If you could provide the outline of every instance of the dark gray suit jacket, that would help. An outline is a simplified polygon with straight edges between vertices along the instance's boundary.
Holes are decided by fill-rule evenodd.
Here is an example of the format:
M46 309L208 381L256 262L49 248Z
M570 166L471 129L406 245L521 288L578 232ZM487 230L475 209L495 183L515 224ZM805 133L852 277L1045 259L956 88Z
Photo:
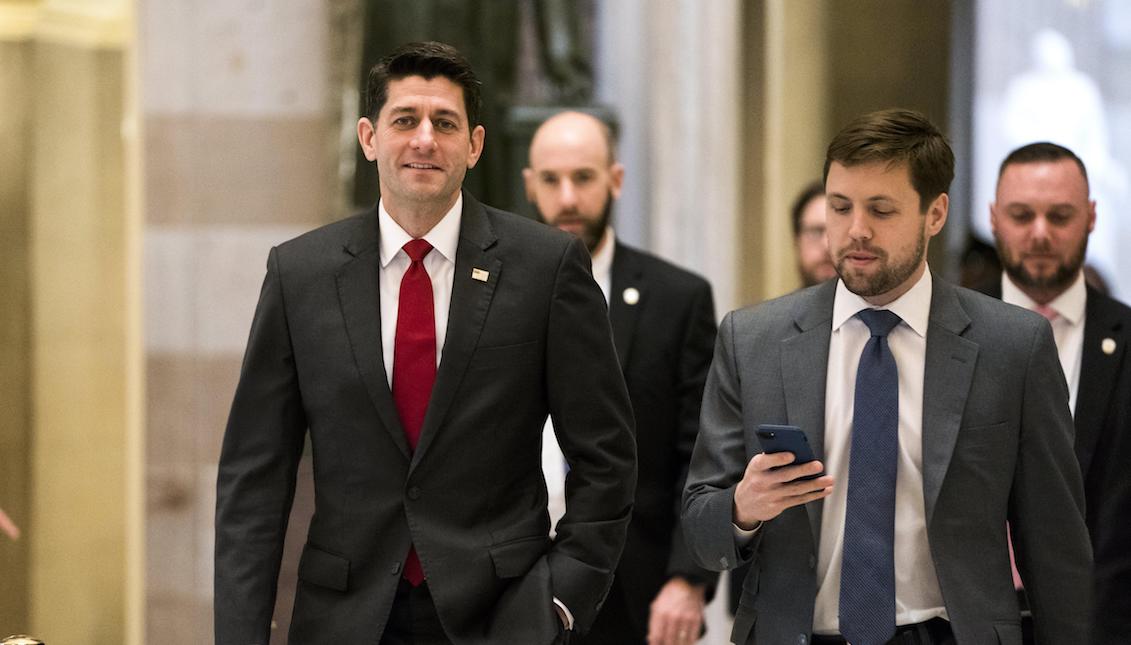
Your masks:
M1095 603L1093 644L1131 642L1131 352L1127 349L1131 338L1131 308L1088 287L1085 308L1084 336L1075 414L1075 449L1083 476L1087 512L1086 517L1095 556ZM996 298L1001 298L1001 278L978 289Z
M630 406L612 342L603 296L590 275L588 253L578 240L543 225L484 206L465 194L446 340L419 445L411 455L397 415L382 360L380 315L377 209L309 232L272 250L224 440L219 469L216 527L215 623L217 644L266 643L296 469L307 433L312 447L316 508L301 561L290 635L291 643L359 643L380 641L410 543L416 546L444 630L456 644L550 643L560 630L551 599L557 596L571 611L581 632L591 624L612 580L631 511L636 466ZM540 458L541 430L549 412L572 470L566 493L569 510L551 544ZM473 267L489 272L486 282L472 278Z
M1006 531L1007 519L1027 538L1016 543L1019 568L1032 584L1032 604L1039 643L1076 643L1085 637L1090 609L1091 551L1084 523L1081 474L1072 452L1073 435L1065 385L1048 323L1042 317L935 278L926 346L922 437L924 498L930 551L956 640L964 644L1021 644L1019 608L1011 580ZM802 643L811 635L822 502L792 508L763 525L746 549L738 550L731 527L734 490L757 446L745 446L744 432L767 422L801 426L818 455L823 454L825 383L835 280L729 315L724 319L705 393L700 431L685 492L684 524L692 554L705 566L724 570L751 561L732 636L735 643Z

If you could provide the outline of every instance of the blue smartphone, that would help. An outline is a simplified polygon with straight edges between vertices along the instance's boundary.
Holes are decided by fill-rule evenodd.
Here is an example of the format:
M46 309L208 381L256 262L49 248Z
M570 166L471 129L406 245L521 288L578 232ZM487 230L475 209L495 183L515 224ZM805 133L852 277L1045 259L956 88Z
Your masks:
M795 454L795 461L789 465L798 465L817 460L803 431L795 426L767 424L761 424L756 433L763 452L768 453L789 452ZM796 478L802 480L810 480L823 476L824 472L817 474Z

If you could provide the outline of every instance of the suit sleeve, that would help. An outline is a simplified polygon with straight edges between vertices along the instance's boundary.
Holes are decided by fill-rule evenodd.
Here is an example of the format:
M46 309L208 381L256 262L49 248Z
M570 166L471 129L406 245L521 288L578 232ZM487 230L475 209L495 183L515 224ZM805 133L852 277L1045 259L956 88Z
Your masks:
M674 517L681 518L682 495L692 454L699 431L700 414L704 388L717 334L713 301L710 286L705 284L695 293L679 356L679 423L676 448L680 469L672 496L675 504ZM682 523L678 518L673 528L667 571L669 577L682 577L693 583L707 586L708 600L713 594L717 573L703 569L693 562L684 538Z
M215 635L217 645L259 643L268 643L284 539L294 493L296 473L302 451L306 427L284 305L277 253L273 248L269 260L224 438L218 470L215 554Z
M734 314L730 313L723 319L706 383L702 405L700 429L692 456L684 494L682 519L688 550L694 562L709 570L720 571L734 568L750 558L761 538L759 531L740 553L736 544L732 522L735 489L746 469L741 391L734 351Z
M1073 449L1073 424L1067 404L1068 394L1050 328L1047 324L1041 324L1035 335L1026 370L1018 456L1010 498L1009 521L1018 529L1013 532L1018 567L1024 581L1033 617L1037 643L1083 643L1090 617L1092 580L1092 554L1084 518L1083 490L1080 471Z
M547 329L546 373L548 402L557 438L570 468L565 485L566 513L557 526L557 533L549 555L553 593L573 613L576 630L583 633L590 627L608 590L626 538L636 481L636 459L631 406L614 348L604 298L589 272L589 256L580 240L573 240L562 257L555 283Z

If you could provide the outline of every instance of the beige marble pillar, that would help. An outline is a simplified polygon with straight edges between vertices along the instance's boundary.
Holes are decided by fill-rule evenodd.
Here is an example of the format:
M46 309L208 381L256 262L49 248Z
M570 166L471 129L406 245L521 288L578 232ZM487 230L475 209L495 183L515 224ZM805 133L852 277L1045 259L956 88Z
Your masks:
M139 369L136 348L139 342L135 237L138 218L131 215L127 165L130 143L122 128L129 113L127 60L132 30L127 0L47 1L40 4L34 31L33 87L30 92L32 122L30 252L32 413L30 553L30 631L48 642L139 642L140 548L136 447L141 438L138 409Z
M146 642L173 645L212 642L213 540L217 465L222 437L270 248L320 224L344 217L335 190L339 162L337 128L343 101L331 79L339 76L330 26L338 23L331 0L285 0L278 2L231 2L227 0L143 0L139 5L140 98L145 163L143 240L146 454ZM311 510L309 461L305 460L280 581L275 642L284 642L296 583L297 562Z
M813 0L770 0L762 4L759 16L748 16L748 24L759 31L759 49L749 53L748 64L760 67L754 74L762 83L747 86L747 101L752 113L762 116L760 123L750 123L744 152L748 158L745 203L747 209L745 223L747 236L743 290L746 302L755 302L787 293L799 287L789 210L796 193L809 182L821 178L827 134L828 71L825 45L826 13L824 3Z
M603 31L599 39L598 98L616 108L622 128L621 157L628 175L624 198L618 204L618 230L631 243L638 244L704 275L713 283L719 315L736 305L738 277L734 266L740 250L738 231L741 212L742 117L741 113L741 3L736 0L701 2L694 0L627 1L603 3L599 11Z
M32 41L36 4L29 2L0 2L0 141L4 142L0 149L0 506L25 533L15 542L0 532L0 570L3 576L5 592L0 594L0 632L6 627L25 629L28 624L28 542L26 532L30 515L30 462L28 452L31 444L30 411L30 306L29 243L30 201L28 188L29 170L26 163L30 150L30 103L27 98L32 87Z

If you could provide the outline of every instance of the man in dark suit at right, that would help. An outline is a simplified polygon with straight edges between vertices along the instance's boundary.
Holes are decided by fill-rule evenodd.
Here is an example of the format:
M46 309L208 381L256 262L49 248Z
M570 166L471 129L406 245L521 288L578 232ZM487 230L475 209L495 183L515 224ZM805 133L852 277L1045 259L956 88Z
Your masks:
M698 429L699 407L716 331L712 294L705 279L618 241L610 224L612 207L621 190L625 170L616 160L614 140L610 128L592 115L569 111L554 115L539 127L533 138L525 177L527 194L547 223L580 236L593 256L593 275L608 301L615 345L636 419L638 471L634 510L625 547L608 597L589 634L574 636L573 644L600 645L685 645L699 639L705 604L712 594L718 575L694 565L687 551L679 521L679 508L686 471ZM552 497L554 457L543 457ZM544 437L544 455L554 450L552 433Z
M1083 269L1089 235L1096 222L1096 203L1089 198L1089 185L1085 165L1071 150L1051 142L1026 144L1010 153L1001 164L994 203L990 207L992 229L1004 271L1000 278L982 290L1009 303L1037 311L1050 320L1069 391L1075 426L1075 450L1084 478L1087 523L1093 546L1095 566L1093 643L1131 643L1131 475L1131 355L1126 348L1131 336L1131 309L1086 285Z

